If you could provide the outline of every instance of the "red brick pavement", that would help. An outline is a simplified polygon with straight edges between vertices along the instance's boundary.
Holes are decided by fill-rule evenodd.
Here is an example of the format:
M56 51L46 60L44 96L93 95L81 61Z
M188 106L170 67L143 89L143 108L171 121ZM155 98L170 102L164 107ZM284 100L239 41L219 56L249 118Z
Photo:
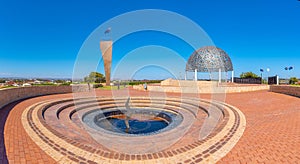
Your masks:
M292 163L296 163L300 161L300 99L295 97L264 91L259 92L237 93L227 94L226 103L233 105L240 109L246 115L247 125L244 134L237 144L219 163ZM10 163L55 163L55 161L42 151L26 133L21 122L21 116L24 109L34 103L39 101L60 98L64 98L72 96L71 94L65 94L63 95L54 95L38 97L26 100L19 103L9 105L1 109L0 116L4 116L2 120L6 120L4 132L4 136L6 152L7 157ZM130 90L130 94L136 96L143 96L148 95L148 92ZM110 91L101 91L96 92L98 96L107 96L111 95ZM5 162L5 154L1 154L0 159L1 164ZM201 98L206 97L211 97L208 95L201 95ZM10 112L7 118L5 116L8 110ZM0 150L4 150L4 145L1 145ZM169 94L173 96L179 96L179 94ZM1 122L0 131L3 126L3 122Z
M4 133L6 152L8 159L9 163L36 163L40 164L44 163L46 164L53 163L57 163L53 159L43 152L27 134L22 125L21 120L22 113L25 108L39 101L47 100L51 97L52 98L60 98L68 96L66 95L53 95L49 96L44 96L30 99L22 101L15 106L9 105L0 110L6 110L10 108L14 108L10 112L8 116L5 124Z
M290 96L264 91L260 92L239 93L231 94L227 94L226 102L240 109L245 115L247 122L245 132L237 144L219 163L300 163L300 98Z

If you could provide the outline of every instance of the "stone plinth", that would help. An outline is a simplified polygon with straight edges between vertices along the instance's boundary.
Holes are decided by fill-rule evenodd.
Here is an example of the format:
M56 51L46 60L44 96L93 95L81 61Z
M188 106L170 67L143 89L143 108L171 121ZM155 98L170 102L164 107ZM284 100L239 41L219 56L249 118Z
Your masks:
M163 81L162 81L160 86L148 85L147 88L148 91L164 92L179 93L229 93L246 92L264 90L269 90L269 85L231 85L225 86L227 85L221 85L219 86L217 81L188 81L180 80L168 79ZM139 86L133 86L134 89L140 90L144 90L143 86L141 85Z
M161 86L166 86L181 87L198 86L202 86L200 87L207 86L217 86L218 84L218 82L216 81L194 81L182 80L169 79L165 80L161 82Z

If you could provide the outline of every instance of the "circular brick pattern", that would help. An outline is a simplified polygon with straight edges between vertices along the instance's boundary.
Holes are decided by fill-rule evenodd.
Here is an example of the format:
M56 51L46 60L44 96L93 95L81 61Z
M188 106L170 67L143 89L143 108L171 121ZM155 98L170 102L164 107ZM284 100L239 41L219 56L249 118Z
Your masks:
M247 120L247 125L242 137L238 141L238 142L230 151L230 152L216 163L296 163L300 160L299 123L299 113L300 98L264 91L255 92L237 93L230 93L226 94L226 103L236 106L243 112ZM40 144L44 142L40 140L32 140L32 135L29 136L22 124L21 117L24 110L33 104L48 100L72 98L72 94L57 94L53 95L41 96L12 103L0 109L0 113L2 121L1 131L3 135L0 153L0 163L43 163L47 164L52 163L64 163L59 161L65 157L59 153L57 155L61 157L54 160L51 156L54 156L54 150L50 156L45 150L47 147L40 148ZM148 96L149 92L138 91L130 89L129 91L131 96L136 96L143 97ZM112 97L111 91L101 90L97 90L96 96ZM195 163L196 153L187 155L191 158L185 162L189 163ZM129 162L123 161L123 163L151 163L140 160L129 160ZM167 97L180 97L180 94L172 93L167 93ZM210 99L212 95L200 94L201 98ZM68 138L74 139L76 135L85 135L74 133L73 137L68 136ZM63 123L71 126L75 125L67 121ZM110 163L110 161L104 160L98 163ZM176 161L168 161L167 163L176 163ZM61 116L69 112L63 111ZM190 95L195 98L200 95ZM164 163L159 159L157 163ZM173 145L179 148L180 144ZM70 159L69 162L77 163ZM78 138L76 141L82 143ZM94 140L90 140L91 145ZM203 159L202 163L207 163ZM78 128L77 125L72 128ZM183 145L187 142L181 142ZM39 145L35 144L40 141ZM48 149L53 151L53 148ZM131 156L134 159L136 156ZM88 139L89 135L85 137Z
M195 117L195 121L193 122L185 135L170 146L160 151L151 153L138 153L130 154L121 152L106 145L102 145L93 138L86 130L80 119L83 114L88 111L97 108L99 104L104 110L124 104L125 99L114 100L109 98L98 98L97 102L87 99L75 99L76 105L74 103L73 99L58 99L36 103L25 109L22 115L22 123L27 133L40 148L55 160L62 163L66 162L83 163L100 163L104 162L129 163L139 162L150 163L195 163L208 161L215 162L225 156L237 142L242 135L245 128L246 123L244 115L236 108L227 104L216 102L212 103L206 100L200 99L189 99L182 102L180 98L167 98L164 108L171 110L189 113L186 117L185 121ZM222 117L219 121L216 128L207 136L203 139L199 139L199 128L211 115L211 108L208 108L209 105L222 112ZM135 97L133 104L140 107L149 106L148 98L139 97ZM155 136L150 136L156 144L159 144L159 138ZM154 104L161 107L160 100L156 99ZM175 127L170 133L176 131ZM192 108L200 108L195 110Z

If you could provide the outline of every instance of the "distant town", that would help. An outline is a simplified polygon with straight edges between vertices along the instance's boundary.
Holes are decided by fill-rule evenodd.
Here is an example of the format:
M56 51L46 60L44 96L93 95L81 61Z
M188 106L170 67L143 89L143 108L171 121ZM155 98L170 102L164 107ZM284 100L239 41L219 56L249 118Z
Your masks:
M72 81L71 79L46 79L38 78L34 79L20 78L0 78L0 89L5 88L22 87L34 86L47 85L69 85L73 82Z
M98 83L100 84L105 83L105 79L104 81L92 81L96 79L91 80L83 79L79 79L75 81L71 81L73 80L67 78L63 79L40 78L39 78L0 78L0 89L9 88L23 87L38 86L47 86L51 85L55 86L64 85L69 85L81 83L89 83L93 84ZM113 80L110 85L112 86L117 85L137 85L145 83L159 83L163 80L150 80L145 79L141 80ZM104 85L100 85L101 88Z

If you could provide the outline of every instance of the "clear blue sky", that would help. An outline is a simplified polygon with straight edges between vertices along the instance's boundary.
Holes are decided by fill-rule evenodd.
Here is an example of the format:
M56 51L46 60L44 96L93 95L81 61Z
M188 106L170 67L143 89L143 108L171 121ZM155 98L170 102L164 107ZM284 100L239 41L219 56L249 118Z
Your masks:
M104 1L97 0L85 1L63 1L55 0L35 1L31 0L23 1L9 0L11 1L0 1L0 77L44 77L67 78L72 77L74 63L78 52L82 44L92 31L104 22L117 15L134 10L147 9L162 9L176 12L191 19L204 29L216 45L227 52L231 56L237 76L242 72L251 71L258 74L260 68L270 68L270 75L278 74L282 77L300 76L300 2L296 0L254 0L248 1L232 0L190 1L158 0ZM138 36L142 37L145 42L139 42L139 47L153 42L151 39L154 34L134 34L125 38L127 43L135 41ZM120 45L118 50L114 50L114 63L121 59L124 53ZM177 42L175 37L168 42L162 42L152 43L158 45L162 44L172 49ZM186 60L191 53L188 48L184 50L178 50ZM288 72L283 69L287 66L294 66L294 70ZM128 44L125 52L130 51Z

